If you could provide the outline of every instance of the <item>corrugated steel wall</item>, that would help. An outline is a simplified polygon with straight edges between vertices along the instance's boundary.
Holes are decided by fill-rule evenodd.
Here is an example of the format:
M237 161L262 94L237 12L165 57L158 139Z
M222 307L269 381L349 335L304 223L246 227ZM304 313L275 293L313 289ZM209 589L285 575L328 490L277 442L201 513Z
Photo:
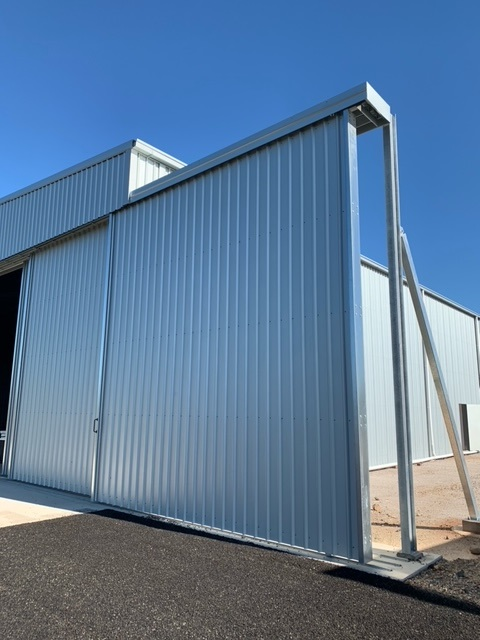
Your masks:
M98 412L97 387L99 360L102 302L104 292L106 231L103 227L40 251L32 258L28 269L33 269L24 348L22 379L15 431L13 468L11 476L15 479L85 494L90 492L92 468L93 437L92 424Z
M389 311L388 282L385 270L365 262L362 266L362 287L367 413L369 440L369 459L371 467L396 464L396 453L392 362ZM453 409L460 425L459 403L480 404L479 370L477 358L474 316L424 291L424 297L428 315ZM418 460L452 453L429 368L424 356L423 346L408 288L404 287L407 357L413 459Z
M446 384L449 392L449 399L458 421L460 425L459 404L480 404L479 373L476 352L475 317L462 312L426 294L425 303ZM451 451L440 408L433 384L433 380L430 375L431 414L433 443L435 455L445 455Z
M121 153L35 189L0 203L0 260L4 259L31 248L108 214L124 205L128 199L128 184L131 148Z
M385 276L367 265L362 265L362 307L364 338L364 348L369 458L369 466L376 466L387 461L392 463L396 461L394 394L389 302L388 281Z
M173 169L155 158L141 152L134 148L131 154L130 176L129 191L131 192L172 172Z
M355 446L350 443L358 414L346 386L352 354L347 353L344 319L354 312L344 297L347 220L342 206L342 118L333 118L269 145L136 204L116 216L105 391L98 473L98 500L238 534L356 559L363 551Z
M408 388L411 430L411 436L412 456L414 460L422 460L436 455L431 446L429 421L426 402L427 392L426 374L430 375L427 362L424 356L423 343L416 316L408 287L404 285L403 289L405 317L405 334L407 357L407 366Z

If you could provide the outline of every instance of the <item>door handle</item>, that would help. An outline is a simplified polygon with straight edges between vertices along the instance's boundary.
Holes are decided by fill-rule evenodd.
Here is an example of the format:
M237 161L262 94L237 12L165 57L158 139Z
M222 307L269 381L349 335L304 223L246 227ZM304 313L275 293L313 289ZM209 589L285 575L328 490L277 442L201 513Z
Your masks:
M98 433L98 418L95 418L93 422L93 431L94 433Z

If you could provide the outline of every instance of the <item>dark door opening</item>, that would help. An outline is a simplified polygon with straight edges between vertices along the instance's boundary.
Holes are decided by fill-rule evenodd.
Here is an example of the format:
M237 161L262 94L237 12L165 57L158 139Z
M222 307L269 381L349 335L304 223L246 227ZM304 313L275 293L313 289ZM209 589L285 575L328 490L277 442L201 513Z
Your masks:
M20 269L0 276L0 473L1 475L4 460L8 410L16 332L22 272Z

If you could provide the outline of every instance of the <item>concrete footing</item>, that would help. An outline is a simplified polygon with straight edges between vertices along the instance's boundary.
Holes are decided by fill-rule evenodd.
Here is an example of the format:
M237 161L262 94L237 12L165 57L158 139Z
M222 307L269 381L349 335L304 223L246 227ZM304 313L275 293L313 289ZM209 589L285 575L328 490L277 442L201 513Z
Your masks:
M462 521L462 526L463 530L471 533L480 534L480 520L465 519L463 520Z
M404 581L415 576L440 560L441 556L429 553L421 553L419 558L415 560L399 557L397 552L388 550L374 549L372 560L368 563L359 567L361 570L395 580Z

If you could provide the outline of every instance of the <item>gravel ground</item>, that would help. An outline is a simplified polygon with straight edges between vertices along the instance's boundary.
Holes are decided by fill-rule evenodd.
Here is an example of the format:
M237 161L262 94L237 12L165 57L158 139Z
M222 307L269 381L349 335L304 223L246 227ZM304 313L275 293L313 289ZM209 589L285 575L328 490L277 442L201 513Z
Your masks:
M295 556L216 538L109 511L102 514L85 514L0 529L0 635L1 639L116 638L326 638L333 640L429 638L444 639L477 637L480 609L471 598L467 599L456 589L445 591L434 588L433 579L421 578L405 584ZM441 567L428 575L441 575Z
M446 596L457 598L463 601L471 603L480 607L480 560L473 560L457 559L452 561L442 560L432 567L409 581L414 586Z

